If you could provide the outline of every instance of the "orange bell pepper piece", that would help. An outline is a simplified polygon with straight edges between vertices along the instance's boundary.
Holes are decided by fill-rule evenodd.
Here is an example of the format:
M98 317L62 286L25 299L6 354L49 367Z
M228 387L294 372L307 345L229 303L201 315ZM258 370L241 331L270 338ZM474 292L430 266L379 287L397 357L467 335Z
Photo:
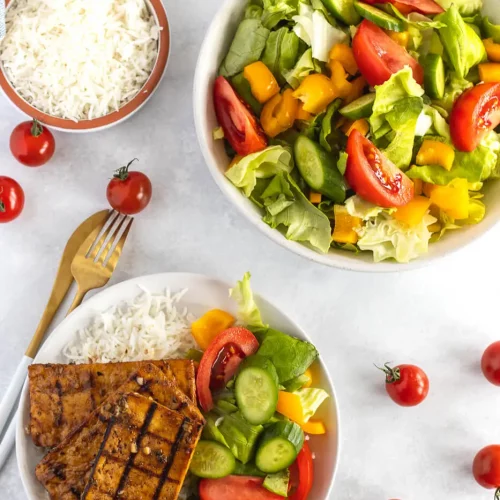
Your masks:
M321 193L313 192L315 191L310 191L309 196L309 201L313 204L317 204L321 203L322 197Z
M278 94L273 97L264 106L260 118L261 124L266 134L270 137L274 137L292 127L296 119L299 107L299 102L294 96L294 91L291 89L287 89L282 94Z
M348 76L344 68L340 62L335 60L330 61L331 78L332 82L333 82L336 94L336 97L346 98L352 90L352 85L347 79Z
M345 99L345 105L346 105L362 96L364 92L365 87L367 86L367 82L363 76L359 76L350 83L351 89L349 93Z
M423 181L419 179L413 179L414 187L414 194L415 196L420 195L423 193Z
M355 75L358 71L358 66L354 57L353 53L352 48L345 44L340 43L333 46L329 54L329 61L338 61L343 67L350 75Z
M466 219L469 215L469 203L468 180L457 178L452 181L446 186L428 184L426 183L424 187L424 191L434 205L442 210L451 217L455 219Z
M369 124L367 120L363 118L362 118L353 122L348 129L346 133L347 136L349 136L351 132L355 129L359 131L363 136L367 135L370 129Z
M493 62L500 62L500 44L494 42L492 38L488 38L488 39L483 40L483 43L489 60Z
M478 65L479 73L480 80L484 82L500 82L500 63L496 63L482 63Z
M449 145L439 141L429 140L425 139L423 142L416 156L416 163L419 165L438 165L449 171L453 165L455 157L455 150Z
M209 311L197 320L192 323L191 330L193 336L196 342L202 350L207 349L214 338L220 333L234 324L235 319L231 314L219 309L214 309Z
M300 99L303 103L303 110L309 113L316 114L321 112L338 96L334 84L327 76L320 74L310 74L301 83L299 87L293 92L293 97Z
M347 243L356 244L359 237L355 229L361 227L362 223L362 219L350 215L344 205L334 205L334 217L335 221L334 230L332 234L332 240L339 243Z
M408 46L409 40L409 31L397 32L386 30L386 32L392 40L393 40L399 45L405 48L405 50Z
M313 376L312 372L309 368L305 371L304 375L309 378L308 382L305 383L303 387L306 388L307 388L311 387L313 380Z
M415 196L409 203L397 209L392 215L395 219L405 223L412 227L420 224L427 213L431 204L431 199L421 196Z
M300 425L304 432L311 434L323 434L327 431L322 421L315 420L310 420L307 422L304 421L303 408L299 397L295 394L283 391L279 391L278 400L276 411L281 414Z
M279 85L273 74L264 63L258 61L246 66L243 71L244 76L250 84L252 95L261 103L265 103L275 95L279 93L280 89Z
M299 120L303 120L308 121L312 119L313 115L304 110L302 101L299 101L299 104L296 119Z
M306 423L304 423L300 426L305 433L313 435L321 435L326 433L326 429L325 425L322 421L316 420L310 420Z

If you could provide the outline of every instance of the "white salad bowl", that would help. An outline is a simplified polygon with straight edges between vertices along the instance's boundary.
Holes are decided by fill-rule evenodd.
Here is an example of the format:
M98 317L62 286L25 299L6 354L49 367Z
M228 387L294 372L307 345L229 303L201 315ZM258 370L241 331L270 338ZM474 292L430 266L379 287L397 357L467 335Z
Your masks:
M185 307L196 317L213 308L223 309L235 315L237 309L236 304L227 294L232 285L201 275L185 273L166 273L147 276L126 281L111 287L87 300L70 315L57 327L44 344L35 359L35 363L67 363L62 354L63 348L74 340L78 331L88 326L93 317L123 302L131 302L144 290L154 293L164 293L167 288L173 293L183 290L187 290L178 305L180 311ZM326 367L320 358L314 365L314 385L327 391L331 395L318 410L317 417L325 422L328 432L322 436L311 436L309 443L315 456L314 485L310 498L316 500L325 500L329 498L338 465L340 437L338 404L333 385ZM29 387L26 381L21 397L19 405L16 440L16 451L19 470L28 500L48 500L48 496L35 476L35 467L44 455L43 450L35 446L25 430L29 424ZM291 319L266 300L256 295L256 301L261 311L264 321L274 328L301 339L311 341L310 337Z
M225 0L212 22L202 44L195 73L193 99L195 124L201 149L209 169L215 181L221 190L236 208L262 232L274 241L287 249L310 260L332 267L363 272L390 272L410 270L427 265L444 257L476 240L494 226L500 218L500 181L487 182L484 189L484 202L486 206L486 216L482 222L456 231L449 231L439 242L429 244L429 253L407 264L401 264L390 261L375 263L370 251L357 254L346 251L331 249L328 254L321 254L305 244L289 240L279 231L272 228L262 221L262 214L259 208L248 199L224 176L229 160L224 149L223 141L213 141L212 131L218 126L213 105L213 84L220 64L227 52L248 0ZM484 0L484 12L496 22L500 22L500 0Z

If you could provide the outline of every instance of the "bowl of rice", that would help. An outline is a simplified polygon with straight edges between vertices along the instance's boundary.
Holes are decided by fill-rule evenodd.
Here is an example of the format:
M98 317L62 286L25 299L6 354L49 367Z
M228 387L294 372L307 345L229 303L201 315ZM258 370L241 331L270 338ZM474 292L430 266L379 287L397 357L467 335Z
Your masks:
M0 43L0 88L11 103L22 112L57 130L72 132L88 132L107 128L125 120L141 108L157 88L164 74L168 60L170 36L167 16L161 0L6 0L6 35Z

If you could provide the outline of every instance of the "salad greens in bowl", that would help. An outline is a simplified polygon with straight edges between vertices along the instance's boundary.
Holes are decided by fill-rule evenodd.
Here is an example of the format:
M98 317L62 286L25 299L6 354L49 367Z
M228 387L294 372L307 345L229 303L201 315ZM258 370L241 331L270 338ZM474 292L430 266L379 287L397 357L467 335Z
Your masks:
M393 271L420 266L466 245L491 228L500 217L500 188L495 179L500 177L500 30L494 18L498 0L376 0L227 0L213 21L199 55L194 91L195 122L202 151L216 182L237 207L269 237L298 254L331 266L364 271Z

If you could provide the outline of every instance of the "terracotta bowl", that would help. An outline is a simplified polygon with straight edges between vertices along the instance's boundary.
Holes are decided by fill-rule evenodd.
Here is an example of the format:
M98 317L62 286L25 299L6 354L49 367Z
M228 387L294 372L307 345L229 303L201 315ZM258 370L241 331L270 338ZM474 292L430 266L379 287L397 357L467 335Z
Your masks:
M137 95L118 110L98 118L76 122L72 120L55 117L45 113L34 107L18 94L7 78L3 70L3 66L0 62L0 88L9 101L23 113L56 130L79 133L89 132L106 129L119 123L130 117L142 107L156 90L165 72L169 55L170 45L170 36L169 25L165 9L161 0L144 0L154 18L156 23L161 29L159 33L159 45L157 58L150 76ZM16 0L6 0L6 10L12 3Z

